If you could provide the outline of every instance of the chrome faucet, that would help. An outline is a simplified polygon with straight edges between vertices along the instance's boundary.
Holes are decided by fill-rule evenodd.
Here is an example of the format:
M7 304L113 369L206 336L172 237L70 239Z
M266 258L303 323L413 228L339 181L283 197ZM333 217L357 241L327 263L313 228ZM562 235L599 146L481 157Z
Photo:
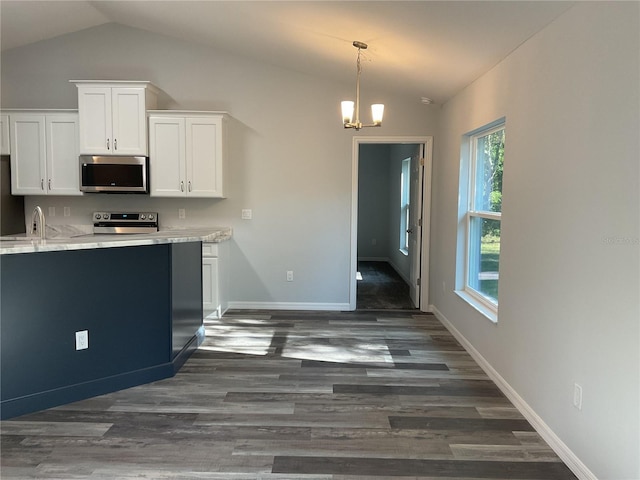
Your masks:
M30 236L33 236L36 231L36 218L38 221L38 230L41 241L45 239L46 222L45 219L44 214L40 206L36 206L33 211L31 221Z

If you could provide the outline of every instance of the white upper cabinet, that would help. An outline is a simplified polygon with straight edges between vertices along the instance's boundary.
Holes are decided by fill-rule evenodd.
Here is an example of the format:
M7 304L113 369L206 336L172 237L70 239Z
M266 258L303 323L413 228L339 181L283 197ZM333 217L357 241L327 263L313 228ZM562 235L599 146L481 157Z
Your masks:
M79 188L78 114L74 112L33 112L26 113L15 112L9 115L11 149L11 192L15 195L81 195Z
M150 169L150 192L151 196L175 197L184 197L186 193L187 179L186 181L185 118L158 116L150 116L149 121Z
M178 197L198 197L225 198L224 184L225 158L224 152L225 114L216 112L157 112L150 112L149 125L151 196Z
M9 129L9 119L8 115L0 115L0 155L10 155L10 143L9 136L10 138Z
M78 106L80 122L80 154L111 155L147 155L147 137L146 110L157 107L157 88L148 82L111 82L89 81L72 81L78 87Z

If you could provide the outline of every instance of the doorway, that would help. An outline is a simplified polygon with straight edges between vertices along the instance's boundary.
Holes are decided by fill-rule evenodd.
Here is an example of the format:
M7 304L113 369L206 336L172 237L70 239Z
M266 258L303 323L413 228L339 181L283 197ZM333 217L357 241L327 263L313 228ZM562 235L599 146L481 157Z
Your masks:
M380 298L370 304L369 308L417 308L425 312L428 305L428 255L432 137L354 137L352 159L351 273L350 294L350 309L358 309L358 284L362 285L360 297L364 293L372 295L379 291L383 296L398 291L398 299ZM361 269L370 275L368 279L363 279ZM409 285L403 293L402 284Z

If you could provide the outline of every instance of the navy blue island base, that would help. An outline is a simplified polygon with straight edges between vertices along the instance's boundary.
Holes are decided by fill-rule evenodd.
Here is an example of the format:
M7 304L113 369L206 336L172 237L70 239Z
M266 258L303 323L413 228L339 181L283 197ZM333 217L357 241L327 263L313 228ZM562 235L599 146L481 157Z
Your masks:
M0 370L1 391L0 416L4 419L173 376L194 350L203 335L201 241L139 246L2 255L0 269ZM89 348L76 351L76 332L87 330Z

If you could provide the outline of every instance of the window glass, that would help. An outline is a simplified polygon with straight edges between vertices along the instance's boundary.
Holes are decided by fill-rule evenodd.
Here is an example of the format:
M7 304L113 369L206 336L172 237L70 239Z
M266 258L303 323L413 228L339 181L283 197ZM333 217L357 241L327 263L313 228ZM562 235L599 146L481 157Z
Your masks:
M502 177L504 154L504 129L503 128L489 134L477 137L475 151L475 173L474 192L472 210L478 211L501 212L502 194Z
M407 158L402 161L401 180L401 189L400 210L401 208L400 220L399 245L400 249L403 253L408 254L409 242L409 234L407 230L410 228L410 166L411 158Z

